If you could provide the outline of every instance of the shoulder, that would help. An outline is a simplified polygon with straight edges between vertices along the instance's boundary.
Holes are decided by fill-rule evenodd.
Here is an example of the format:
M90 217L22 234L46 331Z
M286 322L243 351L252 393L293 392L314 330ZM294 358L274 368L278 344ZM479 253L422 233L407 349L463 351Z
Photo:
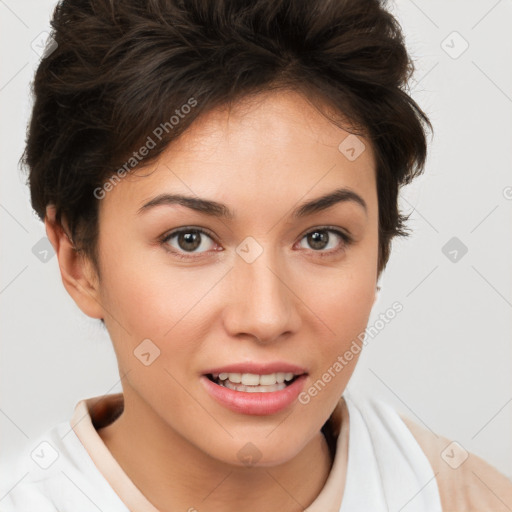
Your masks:
M439 490L443 511L452 512L458 511L477 512L510 512L512 508L512 482L495 468L479 457L467 451L457 442L435 434L403 415L399 416L408 428L422 449L429 461L435 474Z
M49 439L49 435L39 437L35 442L28 442L20 450L4 460L0 465L0 512L28 512L34 510L41 512L57 512L58 510L53 501L50 490L61 485L54 461L58 456L58 452Z
M399 510L414 497L414 510L425 512L438 512L442 511L439 493L432 468L423 451L395 409L384 401L352 387L349 393L345 393L349 414L349 450L347 476L348 487L352 486L355 504L361 501L361 481L368 488L372 490L369 494L373 495L365 509L373 510L385 503L389 510Z
M90 509L90 497L102 496L101 480L96 477L97 471L93 463L68 422L61 422L28 442L17 452L0 464L0 512L57 512L63 510L73 510L73 512L84 512Z

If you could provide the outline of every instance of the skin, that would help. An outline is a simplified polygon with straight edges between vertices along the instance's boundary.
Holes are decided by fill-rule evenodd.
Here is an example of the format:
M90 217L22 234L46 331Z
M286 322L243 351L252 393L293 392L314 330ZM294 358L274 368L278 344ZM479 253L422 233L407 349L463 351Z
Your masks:
M47 233L57 253L64 285L83 312L94 318L103 318L114 346L122 379L125 407L123 414L111 425L99 430L99 435L132 481L159 510L238 511L280 510L286 512L302 510L316 499L330 473L331 461L321 429L338 402L357 364L358 354L306 405L296 402L277 414L258 416L232 412L215 401L203 388L199 377L210 367L245 361L287 361L307 368L306 389L316 382L367 326L378 278L378 209L374 154L367 139L365 152L351 162L337 148L349 133L327 121L305 98L292 91L273 91L240 103L230 112L216 109L200 118L151 165L122 179L100 202L99 233L101 281L88 261L76 253L49 206L46 222ZM188 194L224 203L236 214L233 220L213 218L179 205L161 205L138 214L140 207L163 192ZM342 187L349 188L365 200L367 211L353 201L345 201L301 219L293 219L289 212L298 205ZM164 244L159 238L175 229L190 226L207 229L213 236L201 235L202 246L192 250L176 237ZM354 242L347 244L330 230L324 248L316 248L306 234L329 225L349 233ZM160 356L146 367L132 353L147 337L160 348ZM253 237L264 252L250 264L235 252L246 237ZM250 441L262 455L255 465L247 468L236 455ZM194 258L183 260L172 254L171 249Z

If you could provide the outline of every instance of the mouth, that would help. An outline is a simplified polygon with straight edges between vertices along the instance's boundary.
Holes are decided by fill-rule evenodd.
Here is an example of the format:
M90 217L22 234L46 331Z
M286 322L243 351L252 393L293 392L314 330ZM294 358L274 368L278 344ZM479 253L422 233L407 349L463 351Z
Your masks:
M286 361L260 362L254 360L241 362L205 369L202 374L200 380L207 394L220 405L237 413L253 415L269 415L279 413L293 406L306 384L309 375L306 368Z
M289 386L304 373L297 374L292 372L278 372L269 374L235 373L221 372L223 373L210 373L205 376L215 384L230 389L234 391L250 393L269 393L283 390Z
M253 369L253 371L259 371L264 373L244 373L238 368L226 368L231 371L212 370L202 375L201 382L209 396L219 404L234 412L249 415L269 415L278 413L292 407L305 385L308 374L298 367L289 367L284 369L295 371L268 373L271 369Z

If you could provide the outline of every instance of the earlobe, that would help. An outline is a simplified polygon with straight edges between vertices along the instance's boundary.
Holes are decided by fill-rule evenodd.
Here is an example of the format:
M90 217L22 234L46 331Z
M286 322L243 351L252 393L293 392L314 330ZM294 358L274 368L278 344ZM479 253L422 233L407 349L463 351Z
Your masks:
M381 286L377 285L373 304L375 305L380 295Z
M62 219L62 224L56 221L55 215L56 211L54 205L49 205L46 209L45 224L46 232L57 256L63 284L66 289L80 309L88 316L100 319L104 317L103 310L99 298L99 281L91 263L81 252L77 250L69 234L65 219Z

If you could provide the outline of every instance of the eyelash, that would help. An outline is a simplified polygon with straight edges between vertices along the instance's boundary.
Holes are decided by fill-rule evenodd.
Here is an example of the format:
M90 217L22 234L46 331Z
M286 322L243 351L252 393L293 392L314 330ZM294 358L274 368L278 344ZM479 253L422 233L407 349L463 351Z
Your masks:
M179 259L188 260L196 259L201 256L188 255L185 253L179 252L173 249L169 248L168 242L174 237L182 233L187 233L194 232L203 234L207 236L217 243L212 234L202 228L194 227L188 227L186 228L181 228L164 235L160 238L160 242L168 252L169 252ZM315 232L320 232L324 231L336 234L342 239L341 247L337 249L325 252L312 250L315 253L320 257L326 257L333 256L344 250L353 243L352 237L336 228L329 226L318 227L305 233L300 240Z

